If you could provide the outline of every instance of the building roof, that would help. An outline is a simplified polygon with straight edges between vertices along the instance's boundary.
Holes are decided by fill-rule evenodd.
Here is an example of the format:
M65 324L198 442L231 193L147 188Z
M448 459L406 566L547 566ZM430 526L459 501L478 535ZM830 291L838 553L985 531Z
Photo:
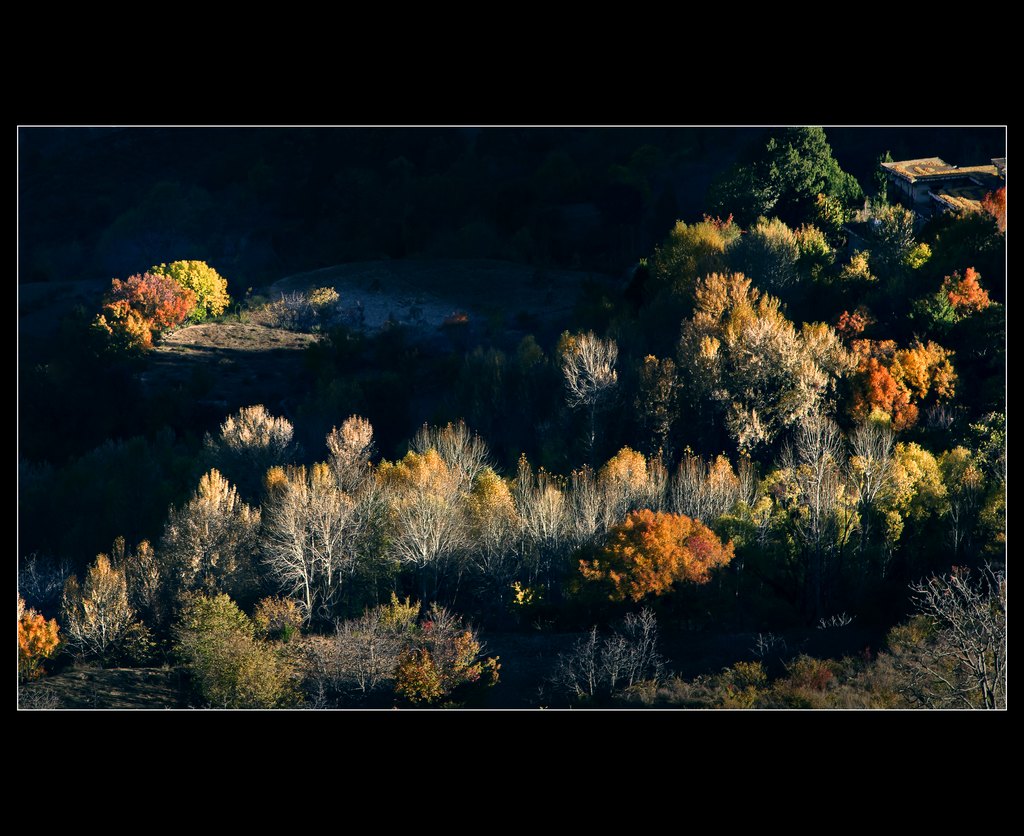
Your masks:
M980 210L982 200L988 192L983 186L971 185L950 186L937 189L931 191L931 197L943 207L959 212L975 211Z
M882 168L912 183L922 180L947 179L958 177L966 177L982 175L997 176L997 168L995 164L959 167L947 163L938 157L932 157L905 161L880 163Z
M946 174L956 170L955 166L950 165L938 157L932 157L902 161L881 163L881 167L911 182L919 179Z
M996 168L998 173L1000 177L1005 177L1006 173L1006 156L998 158L993 158L992 163Z

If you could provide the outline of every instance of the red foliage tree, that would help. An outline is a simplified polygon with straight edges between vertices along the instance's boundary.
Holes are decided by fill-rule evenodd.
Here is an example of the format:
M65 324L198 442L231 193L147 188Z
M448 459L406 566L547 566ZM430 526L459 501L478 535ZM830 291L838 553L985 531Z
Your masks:
M95 325L106 332L115 344L127 349L151 349L155 338L164 330L182 324L196 304L196 294L168 276L146 273L131 276L126 280L113 279L111 288L105 298L102 312L97 318Z
M844 340L849 341L859 337L867 327L875 322L869 310L864 306L858 306L853 313L844 310L837 321L836 330Z
M1006 186L986 195L982 202L982 208L995 218L1000 232L1005 232L1006 228Z

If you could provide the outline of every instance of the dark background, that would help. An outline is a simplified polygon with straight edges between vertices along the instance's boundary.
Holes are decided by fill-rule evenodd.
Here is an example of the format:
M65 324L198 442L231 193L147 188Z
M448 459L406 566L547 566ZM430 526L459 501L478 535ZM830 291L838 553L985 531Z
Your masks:
M761 128L22 128L19 132L19 283L125 277L160 262L193 257L213 263L235 288L261 285L289 274L348 261L416 256L498 258L544 266L577 267L618 274L652 251L677 219L696 220L705 212L708 184L764 136ZM1006 153L1004 128L843 128L825 129L837 160L869 193L878 155L888 149L895 160L938 155L954 165L979 164Z

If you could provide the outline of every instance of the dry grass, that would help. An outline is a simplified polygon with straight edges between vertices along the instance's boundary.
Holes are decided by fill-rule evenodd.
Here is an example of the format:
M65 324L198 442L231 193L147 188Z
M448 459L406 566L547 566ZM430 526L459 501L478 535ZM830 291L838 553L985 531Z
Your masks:
M187 705L185 693L179 672L173 669L155 668L128 669L124 668L104 669L92 667L75 667L23 686L19 690L19 709L136 709L140 708L153 709L181 708Z

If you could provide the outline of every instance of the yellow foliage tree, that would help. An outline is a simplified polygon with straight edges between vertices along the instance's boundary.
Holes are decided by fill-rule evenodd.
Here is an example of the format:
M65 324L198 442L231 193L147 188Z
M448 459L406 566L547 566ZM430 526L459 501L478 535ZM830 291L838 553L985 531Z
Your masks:
M151 268L150 273L166 275L174 279L183 287L195 293L196 304L189 316L194 321L201 321L209 316L218 316L224 312L230 302L230 298L227 292L227 281L204 261L187 260L173 262L169 264L162 263Z

